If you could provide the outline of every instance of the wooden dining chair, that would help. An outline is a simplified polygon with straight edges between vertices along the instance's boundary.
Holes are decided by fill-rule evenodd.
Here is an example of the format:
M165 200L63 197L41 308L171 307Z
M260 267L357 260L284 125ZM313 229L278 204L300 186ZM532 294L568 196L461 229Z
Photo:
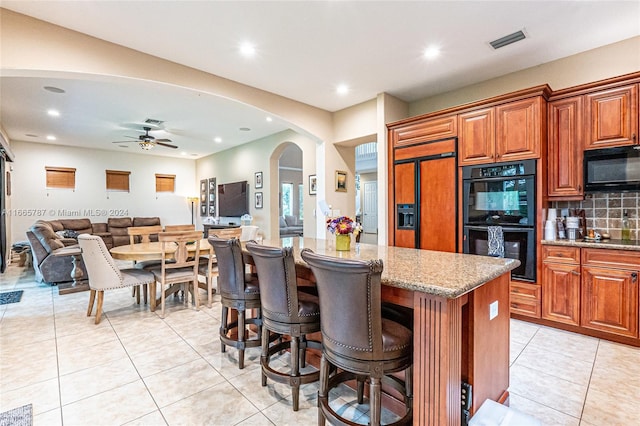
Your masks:
M215 237L223 239L229 239L233 238L240 239L242 234L242 230L241 226L236 228L211 229L209 229L208 237Z
M152 226L130 227L126 230L129 236L130 244L143 243L147 243L151 242L150 236L155 235L163 231L162 226L158 225L156 226Z
M186 224L184 225L165 225L164 231L167 232L172 232L191 231L195 231L195 225L191 224Z
M207 291L207 307L211 308L212 304L212 298L216 291L213 287L213 279L218 277L218 268L216 256L212 246L207 241L208 250L206 255L201 255L198 270L199 276L203 276L205 279L205 283L198 282L198 286L206 291ZM201 247L201 253L206 252L207 247Z
M184 284L184 303L187 304L190 291L193 283L193 299L197 310L199 310L198 283L198 271L200 248L200 242L202 238L202 233L198 231L182 232L163 232L158 235L158 239L161 244L162 257L160 266L151 269L155 277L155 282L151 285L152 290L151 293L155 296L155 290L156 283L159 283L161 288L161 317L164 318L165 310L165 301L167 290L172 294L179 290L178 284ZM188 244L195 244L195 249L192 255L189 253ZM165 289L168 284L170 287Z

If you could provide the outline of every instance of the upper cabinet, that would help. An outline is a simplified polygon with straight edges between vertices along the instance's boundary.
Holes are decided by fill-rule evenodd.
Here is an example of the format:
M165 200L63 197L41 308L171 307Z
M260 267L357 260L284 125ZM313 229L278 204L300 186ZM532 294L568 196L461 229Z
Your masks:
M540 95L499 105L492 107L459 114L458 122L460 145L460 165L468 165L539 158L541 153L546 103Z
M584 98L580 96L548 102L548 196L553 197L572 198L570 197L582 198L584 193L583 188L583 129Z
M584 149L629 145L636 144L638 136L638 84L633 84L621 87L593 92L586 95L586 127L588 131Z

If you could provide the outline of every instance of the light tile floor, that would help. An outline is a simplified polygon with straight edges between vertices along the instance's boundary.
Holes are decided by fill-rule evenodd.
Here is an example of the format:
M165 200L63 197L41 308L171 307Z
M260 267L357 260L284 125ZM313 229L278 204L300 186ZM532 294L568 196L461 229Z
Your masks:
M315 425L317 420L316 396L317 386L312 384L303 387L299 412L292 412L290 390L283 385L260 386L259 349L247 350L245 370L237 369L237 351L221 352L218 333L221 309L217 296L213 307L196 311L173 299L164 320L144 306L137 306L128 289L108 292L105 296L104 316L99 326L86 316L88 292L59 296L56 287L35 284L32 271L12 265L0 278L0 291L24 289L22 302L0 306L0 412L29 403L33 403L34 425ZM640 349L513 320L511 331L511 406L542 420L545 425L632 425L640 422ZM369 405L357 406L350 390L340 389L336 404L356 422L367 424ZM279 362L286 367L286 353Z

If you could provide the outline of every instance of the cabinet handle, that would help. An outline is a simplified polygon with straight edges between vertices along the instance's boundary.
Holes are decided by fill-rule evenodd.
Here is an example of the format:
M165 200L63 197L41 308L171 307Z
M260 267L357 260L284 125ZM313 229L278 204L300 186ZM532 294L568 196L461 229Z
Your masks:
M635 272L631 274L632 281L634 284L637 280L637 276L638 278L637 272L636 274Z
M572 274L578 276L580 275L580 273L576 271L571 271Z
M633 142L635 143L637 139L637 137L635 133L632 135Z
M582 191L582 187L579 183L578 187L578 191Z

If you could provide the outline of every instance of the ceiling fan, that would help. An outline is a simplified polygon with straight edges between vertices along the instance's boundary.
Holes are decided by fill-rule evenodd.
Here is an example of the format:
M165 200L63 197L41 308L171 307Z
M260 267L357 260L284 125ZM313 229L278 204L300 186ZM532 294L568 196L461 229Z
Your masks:
M169 148L175 149L179 148L169 142L173 142L169 139L157 139L149 134L151 127L143 127L145 134L137 137L127 136L126 137L137 139L133 141L115 141L112 143L123 143L138 142L139 146L144 150L150 150L156 145L158 145Z

